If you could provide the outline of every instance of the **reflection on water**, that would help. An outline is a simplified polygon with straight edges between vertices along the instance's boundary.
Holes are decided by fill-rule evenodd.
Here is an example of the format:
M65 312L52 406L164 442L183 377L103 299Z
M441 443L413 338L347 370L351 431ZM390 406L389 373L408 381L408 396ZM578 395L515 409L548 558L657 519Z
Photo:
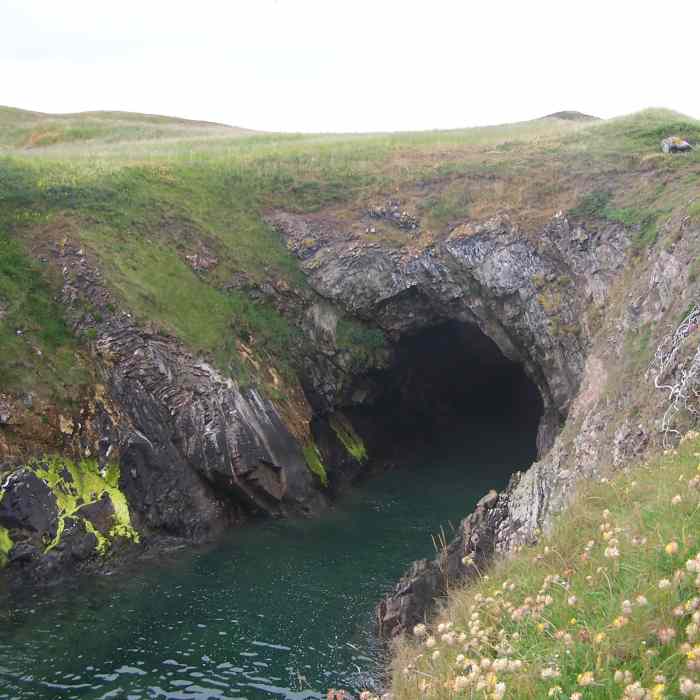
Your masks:
M414 463L368 480L343 498L332 511L313 521L275 521L239 529L211 547L195 549L184 548L157 561L142 560L127 570L0 601L0 700L35 698L143 698L186 699L323 698L327 687L370 688L381 672L381 647L372 636L372 607L412 559L434 555L430 534L459 521L488 488L503 486L512 470L526 466L532 458L532 435L501 425L474 425L454 443L415 458Z

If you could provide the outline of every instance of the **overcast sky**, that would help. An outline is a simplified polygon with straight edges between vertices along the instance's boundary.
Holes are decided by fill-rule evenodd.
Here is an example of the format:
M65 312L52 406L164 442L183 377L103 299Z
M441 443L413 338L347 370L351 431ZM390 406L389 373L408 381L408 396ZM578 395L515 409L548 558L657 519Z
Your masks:
M123 110L173 115L269 130L292 131L355 131L442 128L517 121L564 109L575 109L607 118L649 106L666 106L700 118L700 91L697 83L700 0L397 0L0 0L0 104L42 111Z

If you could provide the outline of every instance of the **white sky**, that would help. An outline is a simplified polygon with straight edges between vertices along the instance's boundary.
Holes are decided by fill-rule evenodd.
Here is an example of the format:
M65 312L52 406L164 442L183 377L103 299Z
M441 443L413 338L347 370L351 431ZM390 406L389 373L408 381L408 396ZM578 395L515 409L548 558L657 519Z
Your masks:
M51 112L103 109L156 113L216 121L253 128L286 131L355 131L442 128L517 121L571 108L607 118L650 106L666 106L700 118L699 66L700 0L203 0L0 0L0 104Z

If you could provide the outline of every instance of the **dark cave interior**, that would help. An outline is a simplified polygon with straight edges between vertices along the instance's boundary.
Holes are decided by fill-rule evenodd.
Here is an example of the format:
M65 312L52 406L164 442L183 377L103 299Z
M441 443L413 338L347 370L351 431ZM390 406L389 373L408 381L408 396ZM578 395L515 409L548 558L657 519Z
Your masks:
M372 456L380 460L399 461L418 450L426 449L461 432L480 430L480 426L500 424L504 440L515 431L532 435L533 459L536 455L537 429L543 413L543 404L538 388L528 377L521 365L506 358L494 342L475 325L453 321L448 321L402 337L395 346L394 363L388 368L369 377L373 390L373 401L347 410L347 414L366 442Z

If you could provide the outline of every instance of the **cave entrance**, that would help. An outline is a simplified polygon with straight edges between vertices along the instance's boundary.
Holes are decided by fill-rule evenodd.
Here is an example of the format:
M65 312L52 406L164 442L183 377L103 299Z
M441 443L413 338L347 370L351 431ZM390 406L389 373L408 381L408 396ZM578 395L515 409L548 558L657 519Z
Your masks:
M531 459L536 459L538 427L543 414L543 404L539 390L526 374L521 365L506 358L495 343L475 325L456 321L448 321L402 337L396 344L394 361L389 369L377 373L371 377L373 402L347 411L367 442L371 454L379 460L400 461L419 451L466 434L489 427L489 434L502 435L503 439L515 436L531 445ZM521 468L529 465L519 464L512 468Z

